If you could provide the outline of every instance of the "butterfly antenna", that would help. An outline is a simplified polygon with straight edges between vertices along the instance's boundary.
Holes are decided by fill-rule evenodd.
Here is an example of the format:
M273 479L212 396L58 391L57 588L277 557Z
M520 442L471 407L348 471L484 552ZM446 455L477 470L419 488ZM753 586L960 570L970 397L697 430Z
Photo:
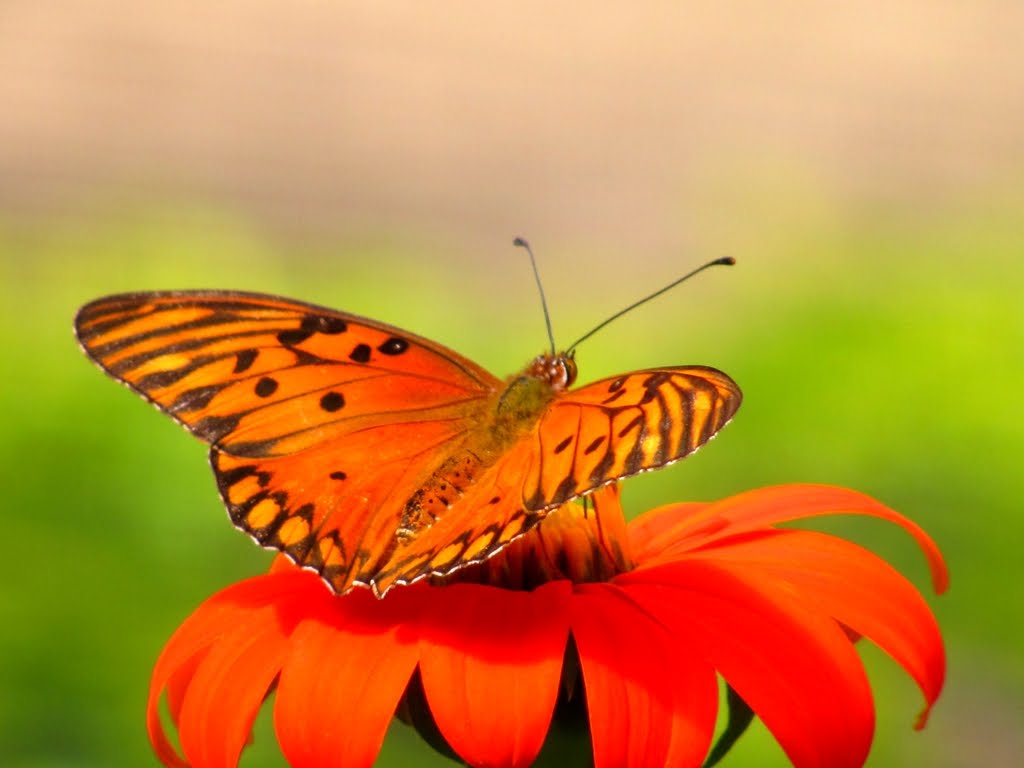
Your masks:
M524 248L529 256L541 300L552 355L556 355L556 350L551 321L549 312L542 284L534 255L528 241L521 237L516 237L513 242L514 246Z
M638 300L607 318L574 342L568 349L571 354L578 345L615 320L636 308L661 295L683 282L703 271L713 266L726 265L730 266L736 263L734 257L722 257L709 262L686 274L651 294Z

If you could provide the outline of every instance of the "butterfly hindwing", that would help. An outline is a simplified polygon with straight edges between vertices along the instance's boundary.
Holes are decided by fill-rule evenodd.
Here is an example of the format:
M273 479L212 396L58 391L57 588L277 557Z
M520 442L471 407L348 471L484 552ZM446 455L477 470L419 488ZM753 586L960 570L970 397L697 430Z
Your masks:
M523 490L527 508L537 510L557 505L609 482L670 464L688 455L712 438L734 416L743 396L732 378L713 368L695 366L644 370L595 382L558 397L543 413L537 426L538 461Z
M536 459L533 443L524 440L517 443L482 472L432 525L421 530L412 544L393 549L369 582L379 594L396 584L408 584L429 575L446 575L464 566L486 560L539 523L550 510L536 511L526 509L522 499L522 483Z
M213 448L210 459L221 495L234 524L265 547L281 550L299 565L318 571L337 591L343 592L354 583L370 584L374 575L400 542L395 536L408 500L424 482L424 468L432 465L434 454L450 452L463 436L457 420L385 424L357 432L306 451L269 458L238 457Z

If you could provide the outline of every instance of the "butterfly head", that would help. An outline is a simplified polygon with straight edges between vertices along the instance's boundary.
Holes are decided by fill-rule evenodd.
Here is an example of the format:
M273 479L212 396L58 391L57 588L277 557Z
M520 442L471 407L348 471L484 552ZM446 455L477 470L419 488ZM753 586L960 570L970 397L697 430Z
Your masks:
M577 375L577 368L574 358L574 353L570 351L556 354L545 353L536 357L527 368L526 374L531 377L545 382L555 391L563 391L575 382Z

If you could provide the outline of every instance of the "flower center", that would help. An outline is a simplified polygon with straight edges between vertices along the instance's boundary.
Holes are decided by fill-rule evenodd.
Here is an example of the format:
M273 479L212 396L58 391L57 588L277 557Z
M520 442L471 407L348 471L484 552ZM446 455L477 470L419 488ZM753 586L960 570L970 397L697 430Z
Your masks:
M531 590L546 582L565 579L576 583L608 581L617 574L631 570L632 564L629 553L625 520L619 500L618 485L610 485L598 490L581 500L567 503L550 513L541 523L486 561L463 568L448 576L435 578L432 583L438 586L455 583L480 583L516 590Z

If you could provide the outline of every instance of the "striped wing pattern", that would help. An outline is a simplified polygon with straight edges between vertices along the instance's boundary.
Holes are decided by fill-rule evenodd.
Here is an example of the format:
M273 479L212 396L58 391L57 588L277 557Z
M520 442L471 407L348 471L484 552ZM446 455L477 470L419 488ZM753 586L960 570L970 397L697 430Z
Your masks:
M254 457L285 456L365 427L387 422L450 417L452 408L487 397L502 385L490 373L439 345L375 321L277 297L231 292L171 292L120 295L101 299L83 307L76 318L76 332L85 352L108 372L176 419L200 439L234 455Z
M694 366L645 370L588 384L555 400L540 419L537 432L539 462L523 488L526 508L534 510L555 506L615 480L671 464L693 453L727 424L739 407L743 396L731 377L713 368Z

